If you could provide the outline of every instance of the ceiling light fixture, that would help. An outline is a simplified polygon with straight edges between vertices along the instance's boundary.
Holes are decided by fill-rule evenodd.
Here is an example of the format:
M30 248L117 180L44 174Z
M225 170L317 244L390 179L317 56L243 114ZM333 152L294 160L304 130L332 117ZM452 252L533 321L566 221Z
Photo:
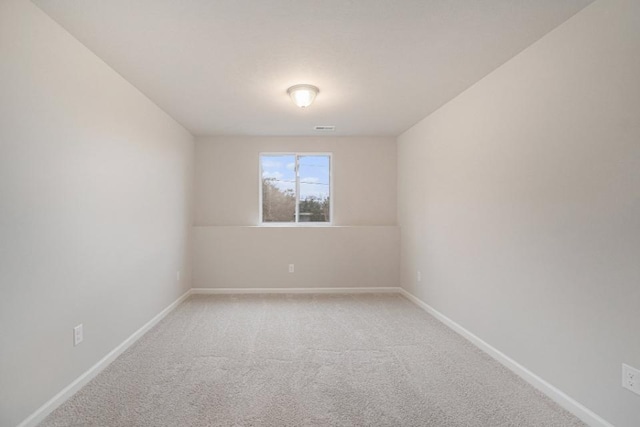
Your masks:
M305 108L312 104L315 98L319 92L319 90L316 86L305 84L301 84L290 87L287 91L294 103L299 107L304 109Z

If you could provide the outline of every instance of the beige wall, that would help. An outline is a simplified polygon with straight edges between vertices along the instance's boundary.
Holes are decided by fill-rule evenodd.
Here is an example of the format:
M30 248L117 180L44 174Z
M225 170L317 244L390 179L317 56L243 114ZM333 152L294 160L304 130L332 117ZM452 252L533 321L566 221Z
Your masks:
M438 310L615 425L622 427L637 426L640 419L640 397L621 387L621 363L640 367L640 34L640 2L629 0L600 0L590 6L399 137L399 223L401 227L402 286ZM422 271L422 282L417 282L416 271Z
M374 137L209 137L196 139L196 208L194 234L194 286L209 288L338 287L397 286L399 275L399 231L396 225L396 144L394 138ZM333 152L333 175L334 227L275 226L255 227L259 220L258 194L259 156L260 152ZM288 273L288 266L295 263L295 274Z
M381 287L398 286L399 270L399 229L393 226L327 227L194 227L194 287L241 288L360 287ZM294 273L288 273L288 264L295 264Z
M196 192L195 225L257 225L259 221L258 204L259 185L258 176L259 153L264 152L333 152L333 171L334 225L356 226L361 225L396 225L396 149L395 138L375 137L198 137L196 144Z
M190 288L189 265L190 200L193 171L193 137L36 7L26 0L3 0L0 9L0 426L15 426ZM84 323L84 342L76 348L72 344L72 327ZM176 280L177 269L183 272L182 282Z

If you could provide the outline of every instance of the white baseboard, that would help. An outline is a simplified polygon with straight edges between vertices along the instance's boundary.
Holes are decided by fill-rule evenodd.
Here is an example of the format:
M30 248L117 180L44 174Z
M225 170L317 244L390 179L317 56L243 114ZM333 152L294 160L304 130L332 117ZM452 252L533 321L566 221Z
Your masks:
M613 425L509 357L407 291L399 287L350 287L346 288L193 288L186 292L124 341L79 377L43 405L16 427L34 427L60 405L90 381L136 341L188 297L193 294L314 294L391 293L399 293L436 318L512 371L591 427L613 427Z
M33 413L20 423L17 427L34 427L42 421L54 410L89 382L95 377L121 354L174 309L192 293L190 289L135 332L99 361L39 408Z
M564 408L573 414L591 427L612 427L614 426L569 396L512 359L438 311L406 290L401 288L400 293L408 299L430 314L493 358L516 374Z
M328 287L321 288L191 288L191 294L345 294L368 293L400 293L401 288L397 287Z
M99 361L53 397L20 423L17 427L34 427L42 421L53 411L95 377L121 354L181 303L192 294L232 294L289 293L322 293L326 294L367 293L400 293L400 287L353 287L349 288L192 288L181 296L135 332Z

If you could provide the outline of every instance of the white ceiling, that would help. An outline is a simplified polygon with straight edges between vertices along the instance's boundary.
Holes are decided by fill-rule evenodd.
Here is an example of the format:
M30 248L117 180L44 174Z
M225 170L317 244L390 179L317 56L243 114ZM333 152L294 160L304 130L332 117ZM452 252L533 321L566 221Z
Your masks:
M590 0L194 0L34 0L36 4L112 67L195 135L314 135L314 125L336 125L335 135L397 135L432 112L589 4ZM321 90L314 104L306 110L296 108L285 92L288 86L309 82Z

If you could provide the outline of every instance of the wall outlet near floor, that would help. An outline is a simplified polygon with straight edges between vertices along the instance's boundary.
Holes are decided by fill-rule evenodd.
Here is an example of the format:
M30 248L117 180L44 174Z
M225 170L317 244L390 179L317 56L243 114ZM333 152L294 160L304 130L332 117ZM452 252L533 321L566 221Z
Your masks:
M83 340L83 324L80 324L73 328L74 335L74 346L76 346L80 344Z
M180 271L177 271L176 274L176 278L179 283L180 280L180 273L181 275Z
M640 370L625 364L622 364L622 386L627 389L631 391L640 395Z
M294 273L294 264L289 264L288 268L288 272L290 273Z
M421 282L421 272L419 271L417 271L417 282Z

